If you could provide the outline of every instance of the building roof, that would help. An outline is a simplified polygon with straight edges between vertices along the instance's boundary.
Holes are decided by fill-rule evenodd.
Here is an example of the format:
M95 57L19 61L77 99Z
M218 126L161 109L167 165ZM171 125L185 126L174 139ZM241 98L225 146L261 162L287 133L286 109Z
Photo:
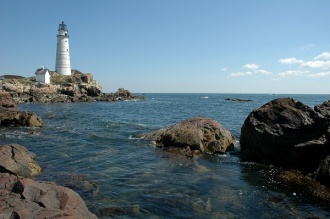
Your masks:
M44 68L40 68L36 70L35 74L38 75L46 74L48 71L49 70Z

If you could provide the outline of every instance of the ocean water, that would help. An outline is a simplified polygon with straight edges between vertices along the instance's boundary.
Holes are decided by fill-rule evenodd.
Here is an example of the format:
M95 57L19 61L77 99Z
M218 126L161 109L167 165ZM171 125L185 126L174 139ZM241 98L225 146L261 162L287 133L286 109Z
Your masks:
M281 97L292 97L312 107L330 99L330 95L289 95L233 94L145 94L146 99L141 101L74 103L36 104L21 104L19 109L35 112L43 118L45 124L42 129L26 128L1 128L0 133L0 143L19 143L35 153L44 172L35 179L62 182L62 178L72 175L83 175L98 185L99 189L93 193L77 190L93 213L98 213L100 218L147 218L309 218L330 218L330 207L302 195L300 191L270 179L267 172L272 170L246 162L241 162L236 152L223 155L204 155L192 158L167 153L156 148L148 141L136 138L137 134L153 131L193 117L207 117L217 120L239 140L241 126L250 112L273 99ZM234 102L223 100L229 98L253 99L253 102ZM56 114L54 118L47 118L50 113ZM239 151L239 141L236 147Z

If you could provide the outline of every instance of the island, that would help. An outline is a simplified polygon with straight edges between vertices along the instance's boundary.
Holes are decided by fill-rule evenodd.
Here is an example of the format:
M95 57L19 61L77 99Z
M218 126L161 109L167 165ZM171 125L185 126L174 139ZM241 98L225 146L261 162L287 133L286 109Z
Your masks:
M81 102L104 101L108 102L126 100L139 100L144 99L144 96L135 96L129 91L123 88L119 88L115 93L102 93L102 85L95 80L92 73L83 73L77 70L72 70L72 75L62 75L50 70L50 83L44 83L37 81L35 76L26 78L19 76L15 77L8 75L0 76L0 92L8 92L14 99L18 103L44 103L67 102Z

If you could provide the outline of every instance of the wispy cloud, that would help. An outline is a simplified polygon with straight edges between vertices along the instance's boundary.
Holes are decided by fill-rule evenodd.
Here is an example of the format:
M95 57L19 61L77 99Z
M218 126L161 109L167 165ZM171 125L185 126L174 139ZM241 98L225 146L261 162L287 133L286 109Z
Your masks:
M304 61L296 58L288 58L284 59L280 59L279 62L283 64L299 64L304 63Z
M326 72L321 72L319 73L309 74L306 76L314 78L323 77L330 76L330 71Z
M239 72L235 72L228 75L228 77L241 77L255 75L271 75L272 73L266 70L262 69L260 69L260 65L255 64L251 63L250 64L246 64L243 66L241 67L247 69L246 71Z
M260 69L261 70L257 70L256 73L259 73L265 75L272 75L272 72L270 72L266 70Z
M282 64L297 64L292 66L290 66L290 70L280 72L276 74L261 68L261 66L253 63L249 63L242 66L244 70L237 72L230 73L227 77L238 77L253 76L264 75L271 76L271 79L276 80L280 80L284 78L301 76L313 78L323 77L330 76L330 71L328 71L330 68L330 52L324 52L307 61L293 57L280 59L278 61ZM295 66L298 68L296 69L291 69Z
M276 75L277 78L283 78L288 77L297 76L309 73L309 71L307 70L288 70L290 71L281 72Z
M311 43L310 44L303 46L298 49L302 50L310 50L316 48L316 45Z
M326 69L330 68L330 61L324 61L317 60L313 61L309 61L300 65L303 67L317 68L321 68Z
M261 66L251 63L253 64L247 64L242 67L245 68L253 70L257 69Z
M312 60L306 61L306 62L300 59L295 58L291 58L281 59L278 61L283 64L299 64L300 68L299 70L292 70L278 73L275 77L278 79L287 77L298 76L304 74L309 74L306 76L311 77L320 77L329 76L328 72L315 73L311 73L308 69L306 70L300 70L303 69L307 69L305 68L314 69L330 69L330 52L323 52L323 53L319 55L314 57Z
M254 74L251 72L238 72L236 73L232 73L227 77L239 77L248 76Z
M220 70L222 71L226 71L230 68L227 67L224 67Z
M323 60L321 59L326 60L330 60L330 52L323 52L323 53L313 58L315 60L321 60L319 59Z

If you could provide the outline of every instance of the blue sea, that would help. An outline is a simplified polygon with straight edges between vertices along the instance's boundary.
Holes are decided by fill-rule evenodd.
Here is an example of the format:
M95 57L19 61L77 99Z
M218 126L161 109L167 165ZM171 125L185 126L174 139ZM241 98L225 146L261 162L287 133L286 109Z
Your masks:
M138 101L71 103L37 104L20 104L20 110L33 111L43 118L45 124L42 129L26 128L1 128L0 133L0 143L19 143L37 155L37 160L43 169L42 174L35 179L40 180L55 181L61 184L61 177L71 175L85 175L89 181L97 183L99 189L93 194L77 190L93 213L99 212L99 218L151 218L313 218L330 218L330 207L302 195L302 191L289 187L269 178L267 173L270 169L261 167L249 162L241 162L236 152L222 155L207 155L191 158L168 153L154 147L151 142L136 138L138 134L153 131L193 117L207 117L218 121L234 135L237 140L237 151L239 147L240 128L250 112L271 100L282 97L291 97L313 107L330 99L330 95L280 95L258 94L143 94L147 99ZM226 101L225 98L253 99L253 102L238 102ZM55 114L55 118L48 118L48 114Z

